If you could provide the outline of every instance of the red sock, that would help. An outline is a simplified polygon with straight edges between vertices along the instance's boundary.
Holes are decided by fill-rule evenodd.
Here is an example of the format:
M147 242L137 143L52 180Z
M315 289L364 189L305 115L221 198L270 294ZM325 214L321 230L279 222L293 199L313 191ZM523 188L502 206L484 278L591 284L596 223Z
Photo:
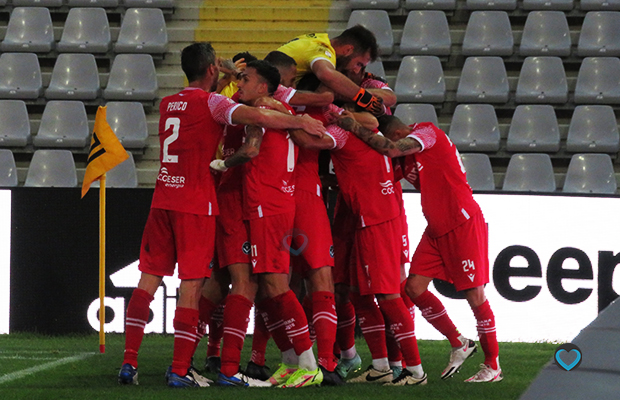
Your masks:
M306 295L303 299L301 304L308 322L309 335L310 339L313 343L316 342L317 338L316 332L313 323L313 301L310 295Z
M126 311L125 342L124 360L123 364L128 363L137 369L137 359L138 353L144 334L144 330L149 318L149 306L154 298L149 293L141 289L136 288L133 292Z
M414 324L402 299L400 297L395 299L379 301L379 306L397 341L398 341L402 354L407 366L413 366L420 365L421 363L417 342L415 334Z
M265 357L266 349L268 341L271 336L266 326L263 318L257 307L255 310L255 322L253 338L252 343L252 350L251 361L258 365L263 366L265 365Z
M312 295L313 319L313 323L316 333L318 359L318 363L329 371L334 371L337 364L333 354L333 347L336 339L337 323L334 294L326 291L314 292Z
M268 298L257 304L258 310L261 314L267 328L278 348L282 352L289 350L294 347L288 336L284 327L284 324L280 315L279 305L275 303L273 299Z
M238 373L241 354L249 321L250 311L254 303L241 295L228 295L224 314L223 341L223 345L221 357L221 372L226 376L232 376Z
M394 333L386 322L385 330L386 328L386 342L388 357L388 361L391 363L402 361L402 353L400 348L398 342L394 336Z
M484 363L494 369L498 369L498 365L497 358L499 353L499 349L496 334L495 318L487 299L484 303L477 307L473 308L474 315L477 321L477 328L481 346L485 355L485 359Z
M456 327L449 317L441 301L433 294L428 290L412 300L417 304L421 311L423 317L441 333L448 339L452 347L461 347L462 344L459 338L460 334Z
M407 294L405 290L405 288L407 280L405 279L401 284L401 291L400 293L404 303L410 314L415 324L415 304Z
M185 376L191 364L191 359L194 352L195 346L197 339L197 327L199 316L199 311L195 309L177 307L173 323L175 331L174 342L174 350L172 366L172 372L181 376Z
M336 309L338 320L336 337L338 348L334 350L334 354L338 354L340 350L347 350L351 348L355 345L355 329L356 321L355 310L353 305L350 301L343 304L336 304Z
M383 316L372 295L361 296L356 293L350 293L351 302L353 303L359 324L372 356L373 359L387 358L387 352L385 330L385 322Z
M302 307L293 292L290 290L272 299L278 306L282 321L286 321L285 329L288 336L293 345L296 354L300 355L305 351L312 347L312 343L309 338L308 327L307 321Z
M224 316L226 304L225 302L228 297L218 306L213 314L209 323L209 330L207 352L207 357L220 357L220 351L222 338L224 333L223 332Z
M218 306L202 295L199 301L199 316L198 320L196 340L194 344L194 348L192 354L194 354L202 338L206 332L206 325L209 324L213 314L217 307Z

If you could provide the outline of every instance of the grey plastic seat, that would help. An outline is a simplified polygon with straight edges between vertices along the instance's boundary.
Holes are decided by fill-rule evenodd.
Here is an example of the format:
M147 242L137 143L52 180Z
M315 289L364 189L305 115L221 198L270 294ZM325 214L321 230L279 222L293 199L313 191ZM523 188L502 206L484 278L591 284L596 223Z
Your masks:
M371 62L366 66L365 71L373 74L376 76L384 78L386 77L386 73L381 59L378 57L375 61Z
M417 190L414 185L405 179L404 178L400 180L401 185L403 190L413 190L417 191Z
M106 11L102 8L79 7L70 9L66 20L61 38L57 45L58 52L84 53L105 53L111 48L111 37L108 19Z
M122 21L121 27L118 38L114 46L115 53L138 53L161 54L165 52L167 48L168 42L166 23L161 9L152 8L134 8L126 11Z
M5 52L48 52L52 50L54 45L54 37L51 16L48 8L42 7L16 7L11 14L4 39L0 44L0 51Z
M566 145L567 151L574 152L587 152L616 153L620 148L620 136L616 119L615 114L611 106L603 105L580 105L575 108L569 127Z
M11 3L14 7L50 7L54 8L57 7L61 7L63 3L63 0L12 0Z
M67 0L67 5L70 7L105 7L110 8L119 6L119 0Z
M495 190L495 185L493 172L490 160L487 154L473 153L461 154L461 158L464 168L465 166L467 180L470 186L474 190L487 190L485 191Z
M451 50L451 40L449 26L445 12L437 10L423 10L419 11L410 11L404 25L400 46L400 55L433 55L442 56L449 55Z
M349 0L349 4L352 9L372 9L393 10L398 9L400 4L400 0Z
M52 100L47 103L42 115L38 132L34 138L33 142L36 147L84 147L89 143L90 135L87 116L84 103L80 101L70 101Z
M441 10L454 10L456 7L456 0L405 0L405 9L410 10L418 9Z
M531 154L516 154L512 155L508 164L502 190L510 191L555 192L556 186L553 168L549 154L533 153Z
M499 150L500 140L499 123L493 106L489 104L460 104L455 108L449 132L450 139L459 151L493 152Z
M122 0L122 4L127 8L154 8L169 9L173 8L175 4L175 0Z
M598 11L616 11L620 10L620 0L580 0L580 9L583 11L589 11L593 10Z
M569 164L563 188L563 192L574 193L587 193L610 194L615 194L617 189L617 184L611 157L607 154L574 154Z
M620 58L614 57L587 57L582 62L578 73L574 95L574 100L576 104L620 104Z
M457 102L507 103L509 96L509 86L506 69L502 58L496 56L494 57L470 57L466 59L462 70L456 94L456 98Z
M25 103L20 100L0 100L0 146L7 147L23 147L27 145L30 137L30 124L28 112Z
M466 8L470 10L502 10L511 11L517 8L517 0L466 0Z
M471 14L465 30L462 46L462 54L466 56L509 56L513 54L513 47L514 43L511 25L507 12L503 11L474 11Z
M580 32L577 48L577 55L582 57L593 56L620 56L620 11L591 11L586 14Z
M75 164L72 153L68 150L50 149L44 150L40 149L35 151L29 166L24 186L29 187L76 187L78 182Z
M562 61L559 57L527 57L524 61L520 72L516 90L516 102L521 103L566 103L568 99L568 89L565 70Z
M444 102L446 89L442 66L438 57L434 56L407 56L402 59L397 75L394 88L399 102L414 102L433 103Z
M138 102L108 102L106 113L108 123L121 143L126 148L133 148L140 149L145 147L148 134L147 123L144 108L142 104Z
M93 54L67 53L63 53L58 56L52 73L50 83L45 92L46 99L59 99L68 100L72 99L87 100L93 100L98 97L100 90L100 84L98 71L96 62Z
M523 3L521 7L524 10L557 10L568 11L574 8L573 0L523 0Z
M507 143L506 150L513 152L557 152L560 147L560 136L557 118L554 110L551 105L539 105L520 105L516 107L510 126L507 138Z
M408 125L423 122L430 122L437 126L438 126L438 120L435 108L432 104L410 104L402 103L397 105L393 115L397 117L403 122Z
M145 54L121 54L116 56L112 64L106 89L102 92L105 100L124 100L151 101L155 99L158 89L157 78L154 63L151 55Z
M12 151L7 149L0 149L0 187L14 187L18 185L17 169L14 157Z
M132 153L128 152L129 158L116 166L106 173L106 188L137 188L138 184L137 173L134 158ZM92 187L100 187L100 181L98 180L92 183Z
M393 53L394 45L394 41L392 28L388 13L384 10L356 10L352 11L348 21L347 28L360 24L372 32L373 32L377 40L377 43L380 55L390 55Z
M0 98L25 99L36 99L41 96L43 89L41 71L37 55L33 53L4 53L0 55Z
M520 55L525 56L566 56L570 55L571 49L571 38L568 23L564 12L558 11L533 11L528 14L525 24L519 50Z

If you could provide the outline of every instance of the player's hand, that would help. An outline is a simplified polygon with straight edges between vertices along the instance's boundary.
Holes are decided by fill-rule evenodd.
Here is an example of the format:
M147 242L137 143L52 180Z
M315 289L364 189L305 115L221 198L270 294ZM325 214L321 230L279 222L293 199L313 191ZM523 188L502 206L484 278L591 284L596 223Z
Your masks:
M355 128L357 124L358 124L353 115L351 112L345 110L342 113L339 117L337 122L338 126L345 130L350 132L354 131Z
M215 160L213 160L210 164L210 168L217 171L221 172L225 172L228 168L225 164L225 160L217 159Z
M255 107L259 107L271 109L278 111L283 113L290 114L290 112L281 102L277 100L272 97L267 96L263 96L255 100L254 105Z
M358 105L371 113L376 116L382 116L385 112L383 105L383 100L379 97L374 96L368 91L362 88L353 99L356 103Z
M325 134L325 128L322 122L306 114L300 116L302 123L301 129L302 129L309 134L314 136L321 137Z

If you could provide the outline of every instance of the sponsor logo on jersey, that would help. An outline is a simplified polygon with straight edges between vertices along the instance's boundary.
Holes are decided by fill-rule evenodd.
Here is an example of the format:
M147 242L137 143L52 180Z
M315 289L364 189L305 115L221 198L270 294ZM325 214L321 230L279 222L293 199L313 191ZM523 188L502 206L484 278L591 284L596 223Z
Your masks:
M289 185L289 182L284 180L282 180L282 184L281 188L280 188L282 192L288 194L293 195L295 191L295 185Z
M381 192L383 195L387 195L394 194L394 189L393 184L391 180L387 180L386 182L380 182L380 184L382 188Z
M168 171L166 167L162 167L158 176L157 180L163 183L165 187L176 188L181 188L185 186L185 176L179 176L169 175Z

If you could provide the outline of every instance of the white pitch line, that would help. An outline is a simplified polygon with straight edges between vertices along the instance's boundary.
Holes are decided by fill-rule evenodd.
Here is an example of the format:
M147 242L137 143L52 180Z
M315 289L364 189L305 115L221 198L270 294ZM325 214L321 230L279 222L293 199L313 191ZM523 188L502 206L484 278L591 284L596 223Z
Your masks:
M82 353L75 356L67 357L51 362L42 364L37 366L18 371L4 375L0 377L0 384L23 378L30 375L49 369L62 365L82 360L91 356L95 354L94 352L92 353Z
M29 357L16 355L14 356L0 356L0 359L19 360L57 360L57 358L55 357Z

